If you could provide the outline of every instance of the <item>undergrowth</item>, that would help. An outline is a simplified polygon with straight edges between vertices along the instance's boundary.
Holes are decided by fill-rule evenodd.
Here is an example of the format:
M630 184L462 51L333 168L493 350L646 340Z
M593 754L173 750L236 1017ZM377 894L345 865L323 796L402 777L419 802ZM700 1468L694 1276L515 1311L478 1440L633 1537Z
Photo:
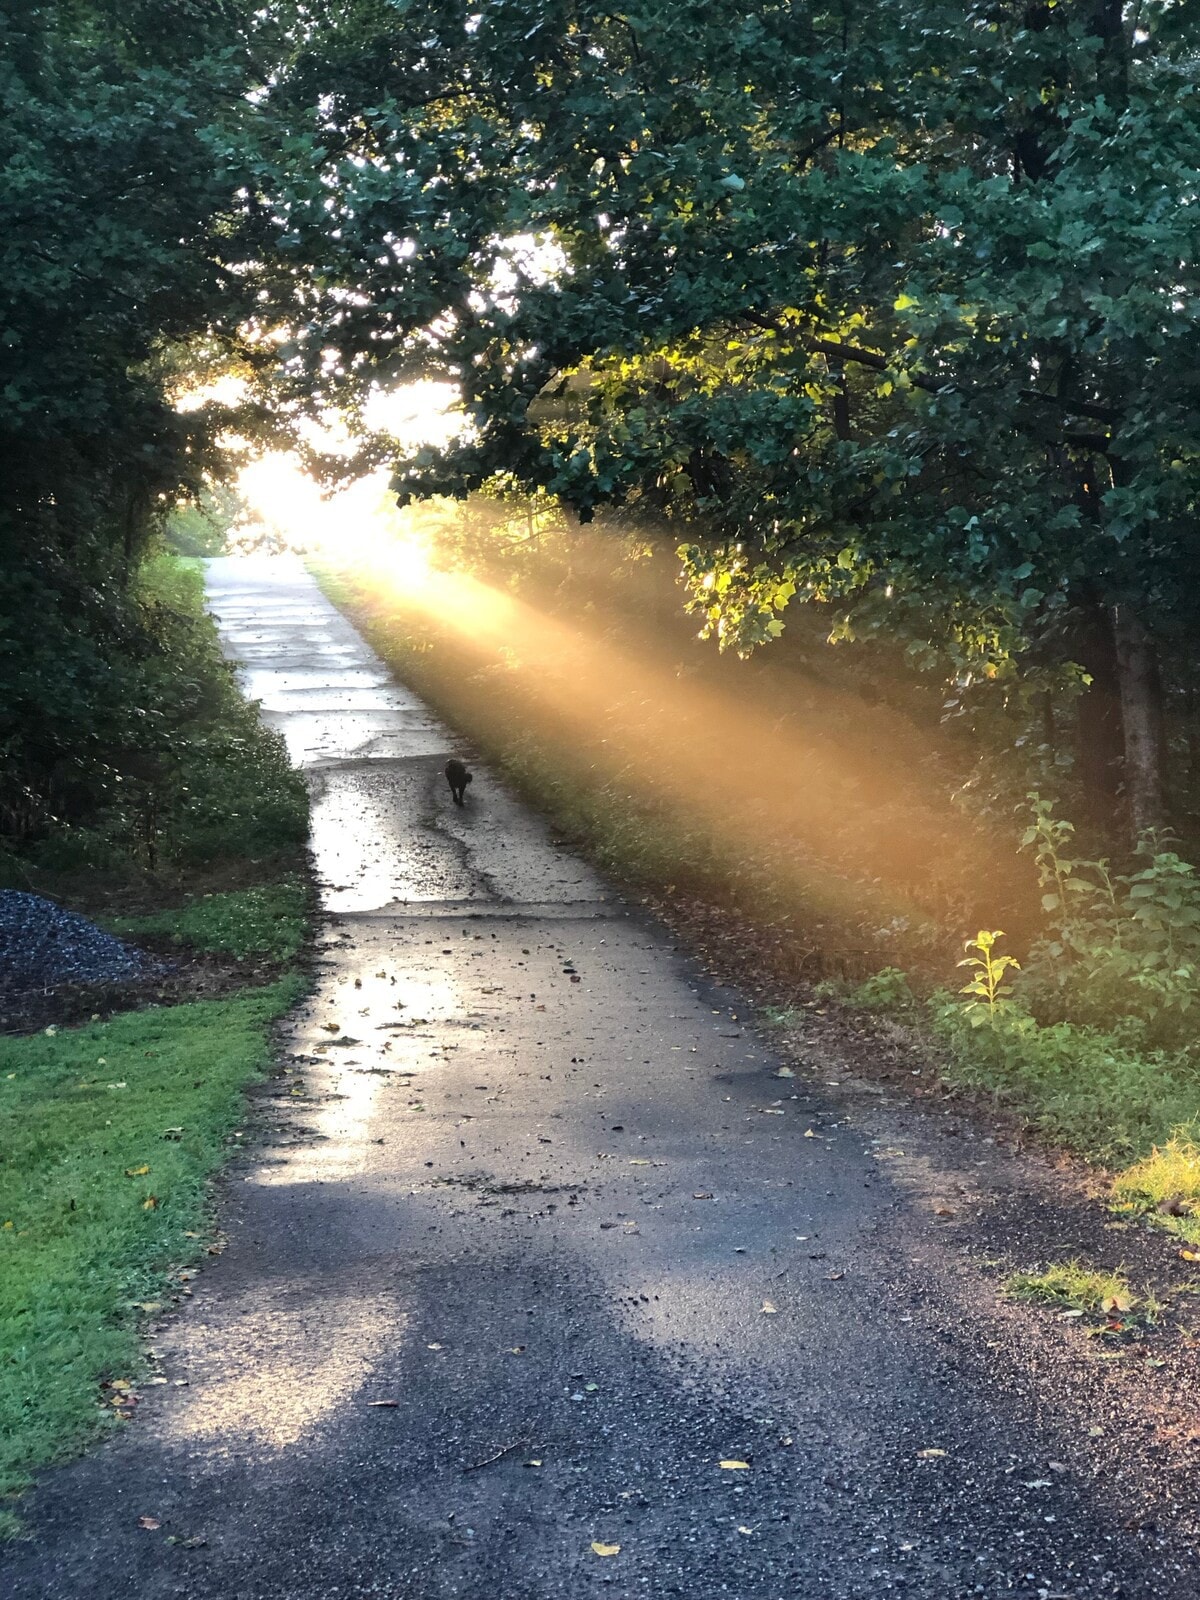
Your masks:
M143 564L136 582L141 648L122 664L124 701L120 724L98 729L74 766L60 760L52 792L29 798L24 832L15 826L21 812L13 801L0 845L0 886L37 887L45 875L84 873L125 877L132 872L188 871L221 860L266 861L297 856L307 837L308 799L303 777L291 767L282 740L240 695L233 669L221 655L215 625L203 608L202 564L162 553Z
M1103 1030L1064 1022L1041 1026L1027 1015L1010 1014L985 1027L973 1027L956 1000L934 1004L931 1015L935 1035L949 1050L941 1074L948 1083L988 1092L998 1103L1018 1112L1046 1136L1108 1166L1141 1156L1200 1113L1200 1080L1194 1060L1187 1054L1129 1048Z
M242 890L193 896L180 908L140 915L109 918L107 924L113 932L125 937L160 935L204 952L229 953L240 959L259 955L283 964L295 958L302 948L306 930L307 889L302 879L292 876L280 882Z

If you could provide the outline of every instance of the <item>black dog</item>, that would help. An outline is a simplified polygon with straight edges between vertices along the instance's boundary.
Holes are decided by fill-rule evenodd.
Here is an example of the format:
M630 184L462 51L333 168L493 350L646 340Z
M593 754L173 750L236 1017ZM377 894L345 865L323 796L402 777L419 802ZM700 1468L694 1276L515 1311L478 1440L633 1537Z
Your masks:
M454 803L459 806L463 806L466 786L473 781L473 776L462 761L456 759L452 759L447 762L445 769L445 775L450 787Z

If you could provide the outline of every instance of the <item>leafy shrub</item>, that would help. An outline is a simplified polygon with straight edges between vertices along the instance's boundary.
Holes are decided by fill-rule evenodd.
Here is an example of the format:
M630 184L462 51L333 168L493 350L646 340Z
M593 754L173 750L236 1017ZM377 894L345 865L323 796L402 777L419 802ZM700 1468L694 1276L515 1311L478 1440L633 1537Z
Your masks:
M120 868L132 859L152 869L170 861L187 864L232 857L257 858L298 851L307 836L308 801L303 779L291 766L281 737L263 725L239 692L232 668L221 655L214 623L204 610L201 565L161 554L144 563L135 586L138 651L120 658L120 691L129 701L120 724L102 719L79 752L75 803L24 843L40 865L56 870Z
M1125 873L1114 872L1107 860L1089 861L1069 856L1073 825L1054 816L1046 802L1034 794L1034 819L1022 842L1034 850L1049 932L1032 947L1020 992L1039 1016L1109 1026L1121 1018L1133 1019L1153 1043L1180 1043L1186 1038L1200 974L1200 882L1193 867L1154 834L1143 835L1137 854L1144 865Z

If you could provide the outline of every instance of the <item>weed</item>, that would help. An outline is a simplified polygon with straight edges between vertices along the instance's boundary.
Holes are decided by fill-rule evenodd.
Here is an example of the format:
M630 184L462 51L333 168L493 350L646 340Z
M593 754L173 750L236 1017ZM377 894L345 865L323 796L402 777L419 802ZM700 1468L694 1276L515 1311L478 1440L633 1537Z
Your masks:
M1118 1272L1107 1272L1088 1267L1076 1260L1052 1266L1039 1273L1021 1272L1013 1274L1005 1281L1004 1290L1008 1297L1015 1300L1102 1315L1129 1313L1137 1303L1124 1276Z
M140 1011L53 1035L0 1039L0 1383L0 1495L20 1491L34 1468L63 1456L114 1426L123 1407L105 1403L105 1395L124 1401L131 1391L99 1388L101 1381L135 1382L143 1366L137 1330L146 1308L169 1299L173 1275L203 1247L207 1179L224 1157L242 1111L241 1089L268 1064L270 1024L298 998L303 980L291 978L231 999Z
M1162 1145L1156 1145L1148 1156L1125 1169L1113 1182L1114 1207L1127 1214L1142 1215L1175 1233L1189 1243L1200 1243L1200 1143L1196 1142L1194 1126L1178 1128Z
M804 1013L795 1007L762 1006L758 1010L756 1017L759 1026L782 1030L793 1028L802 1020Z
M847 998L851 1005L870 1011L907 1010L915 1004L915 998L906 973L895 967L885 967L852 989Z
M1019 962L1010 955L994 955L995 942L1004 936L1001 930L980 930L975 937L964 942L964 949L977 952L958 962L958 966L972 968L972 976L959 992L972 997L962 1007L963 1012L974 1027L985 1023L994 1026L999 1017L1010 1013L1012 988L1005 980L1007 972L1019 969Z

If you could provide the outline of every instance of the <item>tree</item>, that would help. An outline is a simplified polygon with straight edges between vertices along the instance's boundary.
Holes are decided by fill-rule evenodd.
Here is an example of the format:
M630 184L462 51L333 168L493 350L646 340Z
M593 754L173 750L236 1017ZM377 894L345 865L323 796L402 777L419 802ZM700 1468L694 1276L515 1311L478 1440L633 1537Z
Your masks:
M308 285L291 365L344 397L402 373L433 370L458 382L473 427L456 448L398 463L398 494L464 493L501 470L524 487L557 495L586 519L604 503L637 504L680 523L694 603L723 643L750 649L778 634L787 605L814 595L842 605L841 634L900 628L950 666L962 702L983 685L1032 705L1077 698L1085 775L1110 813L1121 774L1134 833L1163 820L1162 677L1181 683L1197 588L1196 503L1200 457L1194 362L1200 138L1194 0L990 0L964 7L949 0L841 0L811 8L656 0L617 12L586 0L494 0L473 17L435 0L395 7L368 0L340 7L276 84L274 110L319 151L319 176L273 194L282 247Z
M274 237L254 176L265 163L253 94L282 49L280 7L269 18L236 0L25 0L0 6L0 486L0 828L21 835L45 826L48 816L87 810L120 776L113 752L136 752L150 737L155 716L136 668L160 647L135 591L136 566L155 527L181 501L198 497L225 457L220 435L234 422L246 433L262 424L211 404L178 409L180 382L218 361L251 375L276 357L251 339L263 249Z

